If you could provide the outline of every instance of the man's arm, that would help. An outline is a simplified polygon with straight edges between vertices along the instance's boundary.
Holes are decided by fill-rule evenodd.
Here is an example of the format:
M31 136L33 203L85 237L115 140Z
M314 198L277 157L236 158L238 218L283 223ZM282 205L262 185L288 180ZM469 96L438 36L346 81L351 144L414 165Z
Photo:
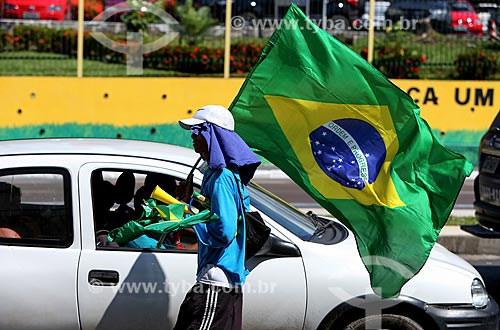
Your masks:
M214 247L224 247L228 245L235 236L237 229L237 222L238 214L234 194L234 180L230 177L226 175L221 175L216 179L211 196L211 213L216 214L221 218L217 221L211 222L197 228L195 227L202 241L201 243L207 245Z

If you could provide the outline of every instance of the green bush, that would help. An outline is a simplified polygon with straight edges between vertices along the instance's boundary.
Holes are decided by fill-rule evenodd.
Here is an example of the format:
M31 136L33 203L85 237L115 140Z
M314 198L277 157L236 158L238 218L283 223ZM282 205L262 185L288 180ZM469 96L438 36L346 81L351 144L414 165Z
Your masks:
M419 75L421 66L426 63L426 59L423 53L412 45L413 35L400 31L387 33L385 39L377 39L375 44L372 65L389 78L404 79L420 79ZM360 53L363 58L367 59L368 48L364 48Z
M218 48L189 46L171 46L167 46L153 53L145 55L144 63L146 67L160 69L190 73L222 73L224 61L224 48ZM256 62L264 46L263 44L236 44L231 46L230 65L230 70L232 73L243 74L248 73Z
M175 71L185 73L210 74L223 72L224 52L223 47L200 47L191 45L179 46L168 44L168 45L152 53L145 54L143 64L145 68ZM77 34L76 30L44 28L25 26L14 27L14 32L11 34L4 31L0 33L0 47L5 51L28 51L56 53L66 55L71 58L76 57L77 49ZM231 45L230 69L231 73L243 74L248 73L256 62L264 46L264 41L260 44L254 43L249 44L239 43ZM104 46L91 36L89 32L84 32L84 58L109 63L126 64L126 55L115 51ZM122 44L127 42L124 37L108 35L108 37Z
M420 67L426 63L425 56L416 50L401 48L392 48L383 46L373 50L375 55L372 64L376 68L389 78L404 79L419 79ZM364 49L361 54L366 60L367 56L367 49Z
M210 27L214 26L216 22L210 15L210 8L207 6L202 6L196 9L193 5L193 0L185 0L185 3L175 6L175 11L179 19L181 37L186 37L188 44L193 45L198 41L203 34L207 32Z
M453 78L465 80L484 80L494 75L499 70L497 60L498 62L498 57L494 54L488 52L484 50L475 50L460 54L459 54L454 62L456 69L456 76Z

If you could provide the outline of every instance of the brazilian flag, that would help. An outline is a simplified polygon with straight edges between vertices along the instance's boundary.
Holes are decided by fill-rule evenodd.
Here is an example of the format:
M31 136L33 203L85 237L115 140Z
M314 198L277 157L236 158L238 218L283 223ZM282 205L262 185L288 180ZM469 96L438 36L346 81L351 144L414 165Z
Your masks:
M230 107L236 122L236 131L259 154L280 168L322 206L346 225L354 233L360 255L370 275L372 289L385 298L398 295L403 285L422 268L450 213L466 176L472 172L474 166L462 156L443 147L428 125L420 116L420 109L413 100L366 61L330 35L313 24L296 5L292 4L286 15L264 49L261 56Z

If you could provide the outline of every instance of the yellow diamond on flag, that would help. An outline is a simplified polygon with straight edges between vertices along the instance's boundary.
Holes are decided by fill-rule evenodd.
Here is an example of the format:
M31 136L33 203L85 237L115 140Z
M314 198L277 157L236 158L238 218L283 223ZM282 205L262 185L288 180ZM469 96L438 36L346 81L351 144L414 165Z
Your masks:
M398 141L388 107L384 106L337 104L309 101L269 95L265 97L284 133L287 137L295 154L306 171L303 175L307 177L308 181L327 199L353 199L365 205L378 205L393 208L405 205L398 194L390 174L391 164L398 150ZM332 158L332 164L320 166L315 158L310 133L321 127L324 127L322 135L329 133L337 138L353 159L351 163L355 165L349 169L350 173L345 174L346 178L342 179L342 173L335 175L335 169L343 170L342 157ZM335 123L345 119L354 119L367 123L367 127L372 127L380 136L385 158L380 160L376 173L369 171L368 162L369 157L374 157L378 155L369 153L359 146L363 141L357 141L350 133ZM353 169L357 169L360 182L356 189L356 181L350 186L347 177L352 174ZM322 146L335 150L336 145L327 145ZM374 178L372 183L369 179L369 175ZM322 143L316 140L316 144Z

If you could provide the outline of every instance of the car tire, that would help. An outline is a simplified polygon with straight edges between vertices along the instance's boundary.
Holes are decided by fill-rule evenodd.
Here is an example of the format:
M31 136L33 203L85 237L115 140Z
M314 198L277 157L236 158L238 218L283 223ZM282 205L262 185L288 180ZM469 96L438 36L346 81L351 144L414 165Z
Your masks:
M354 321L350 323L346 326L344 330L365 330L368 322L381 322L381 326L385 329L394 330L424 330L424 328L417 323L411 319L405 316L392 314L385 314L381 315L373 315L362 318Z

